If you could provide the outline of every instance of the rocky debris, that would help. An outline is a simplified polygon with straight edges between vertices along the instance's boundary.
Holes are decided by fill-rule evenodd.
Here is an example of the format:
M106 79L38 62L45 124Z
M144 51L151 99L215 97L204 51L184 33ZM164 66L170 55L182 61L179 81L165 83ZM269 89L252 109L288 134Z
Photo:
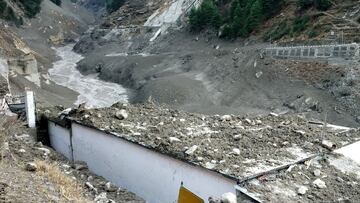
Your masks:
M317 177L321 175L321 171L319 169L315 169L313 173L315 174L313 175Z
M37 169L37 165L35 163L31 162L27 163L25 166L25 170L32 172L36 171Z
M169 140L171 143L176 142L180 142L182 141L178 138L174 137L169 137Z
M117 189L117 187L110 182L107 182L105 185L105 191L110 192L115 192Z
M76 170L83 170L88 169L88 167L86 163L84 162L77 162L73 164L73 168Z
M97 203L114 203L116 202L112 200L107 198L107 193L105 192L103 192L101 193L95 197L94 201Z
M226 193L222 195L221 198L221 203L237 203L236 196L235 194L231 193Z
M123 120L128 118L128 112L127 114L126 110L122 109L115 112L117 113L115 114L116 118L120 119L118 120Z
M51 152L49 149L42 147L40 147L36 149L44 153L45 156L49 155Z
M96 189L90 182L86 182L85 185L87 187L91 190L95 192L96 193L98 193L97 187Z
M257 72L255 76L257 77L255 78L259 78L264 74L262 73L264 72L260 71L258 72Z
M186 151L185 153L188 155L192 155L198 148L198 146L196 145L194 145L187 150Z
M316 179L315 182L314 180L312 184L316 187L320 189L326 188L326 186L325 182L320 179Z
M336 149L336 144L335 144L332 142L327 140L323 140L321 143L321 145L329 150L332 150Z
M305 195L308 190L308 188L304 186L300 186L297 191L298 194L301 195Z
M232 150L233 154L238 155L240 155L240 149L236 148L235 148Z
M254 173L248 169L258 166L264 168L272 168L296 160L299 154L321 153L324 149L318 136L326 132L325 137L340 147L347 143L354 143L360 136L358 129L342 132L340 137L337 131L328 130L324 132L324 128L315 124L311 124L306 118L300 115L281 115L274 113L268 115L251 118L233 115L226 116L212 115L203 115L175 110L149 103L124 106L120 103L107 108L97 109L74 109L68 116L85 125L93 126L110 133L115 132L114 136L120 137L139 144L149 147L176 158L185 159L200 166L225 173L230 176L241 177L247 176ZM119 120L114 114L120 109L124 110L130 115L127 119ZM101 113L101 117L96 116Z

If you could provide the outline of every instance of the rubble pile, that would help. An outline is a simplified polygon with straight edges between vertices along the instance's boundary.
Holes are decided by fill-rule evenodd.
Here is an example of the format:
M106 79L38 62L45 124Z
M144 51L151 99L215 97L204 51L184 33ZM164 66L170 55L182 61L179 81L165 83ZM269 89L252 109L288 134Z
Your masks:
M97 109L85 109L83 104L78 109L66 110L66 117L82 124L97 128L146 147L179 159L184 160L238 179L252 175L308 157L314 154L324 153L334 149L323 144L326 143L337 148L354 142L360 138L359 130L343 128L336 130L321 126L316 122L311 123L300 115L278 115L274 113L264 117L248 118L242 116L228 115L220 116L216 115L212 116L184 112L170 109L150 103L134 105L118 103L109 108ZM59 109L46 111L57 118Z
M44 145L40 142L37 142L35 138L29 130L20 121L16 121L16 123L12 123L13 127L5 127L5 129L0 129L0 157L2 164L0 167L0 188L2 183L6 183L6 181L13 182L7 190L10 194L16 190L12 187L20 187L16 184L29 184L30 181L34 188L39 187L37 181L35 184L35 178L41 167L38 165L38 161L57 166L62 172L78 183L85 189L84 197L91 202L91 200L98 203L113 202L121 202L144 203L145 201L139 197L123 188L115 186L115 185L107 181L102 177L96 175L89 170L86 163L80 162L73 163L49 147ZM25 179L20 172L16 172L14 167L5 168L1 168L1 166L5 167L8 165L6 164L19 166L22 173L31 173L31 180ZM50 201L59 202L65 202L55 198L63 198L61 197L50 196L48 197L36 197L39 198L45 198L44 202ZM0 203L2 197L3 199L18 202L24 202L23 200L11 199L16 197L8 197L5 192L3 197L0 190ZM51 181L45 179L43 183L45 188L48 187L47 189L51 187ZM29 200L29 202L41 202L38 200ZM9 175L5 177L7 173L11 174L16 173L15 176ZM15 194L17 198L23 198L21 195Z

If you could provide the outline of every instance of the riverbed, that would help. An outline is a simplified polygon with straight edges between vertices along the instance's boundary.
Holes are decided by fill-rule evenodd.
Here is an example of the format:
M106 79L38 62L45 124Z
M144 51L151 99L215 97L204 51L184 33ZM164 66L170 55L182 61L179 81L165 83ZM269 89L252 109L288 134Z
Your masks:
M76 53L72 50L74 45L75 44L69 44L62 47L53 48L56 52L56 53L61 59L53 63L53 68L50 69L49 72L50 79L57 84L66 87L79 93L77 100L74 104L77 105L82 103L86 103L86 106L90 108L103 107L107 107L117 102L128 103L128 90L119 84L108 82L103 81L99 79L97 74L86 75L82 75L76 68L78 62L84 58L81 55Z

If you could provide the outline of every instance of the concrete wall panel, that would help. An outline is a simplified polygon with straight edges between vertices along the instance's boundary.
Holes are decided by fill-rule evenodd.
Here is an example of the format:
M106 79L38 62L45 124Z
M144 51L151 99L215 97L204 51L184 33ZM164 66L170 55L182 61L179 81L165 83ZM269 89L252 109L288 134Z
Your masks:
M129 142L111 135L108 135L103 132L74 123L73 122L72 127L74 159L86 162L91 170L118 185L124 187L142 197L150 203L173 203L177 202L179 188L182 182L189 189L202 198L207 201L208 197L213 196L220 196L224 193L229 192L235 193L234 187L236 182L219 174L212 172L200 167L194 166L189 164Z
M70 160L73 160L72 153L70 138L70 129L67 129L62 127L58 125L53 122L48 122L48 126L50 142L51 146L58 152L62 154Z

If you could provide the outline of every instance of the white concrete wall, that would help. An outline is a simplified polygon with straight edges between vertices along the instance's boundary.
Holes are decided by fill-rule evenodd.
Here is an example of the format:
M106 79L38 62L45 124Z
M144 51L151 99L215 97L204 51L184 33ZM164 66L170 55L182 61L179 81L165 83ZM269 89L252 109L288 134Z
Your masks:
M162 154L152 151L140 146L115 137L94 129L73 123L72 128L73 148L74 160L85 161L93 172L106 178L119 186L121 186L135 193L150 203L176 203L178 198L178 192L181 182L189 189L207 202L208 197L212 196L216 196L220 197L223 193L230 192L235 193L234 187L236 182L218 174L199 167L194 166Z
M50 142L51 146L58 152L65 156L66 157L70 160L73 160L72 153L70 138L70 129L63 128L63 127L56 124L52 122L48 122L48 126Z

